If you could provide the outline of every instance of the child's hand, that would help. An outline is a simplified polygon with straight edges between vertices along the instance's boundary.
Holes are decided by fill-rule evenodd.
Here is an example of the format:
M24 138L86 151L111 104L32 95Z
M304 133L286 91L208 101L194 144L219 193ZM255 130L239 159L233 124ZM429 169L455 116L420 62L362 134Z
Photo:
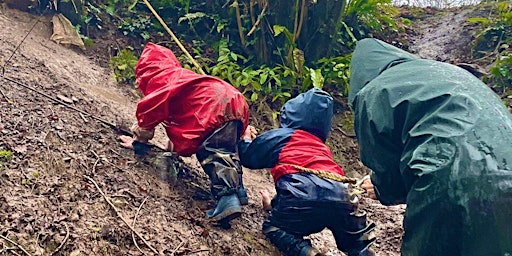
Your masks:
M271 201L271 197L268 191L266 190L261 190L260 193L262 200L262 208L267 211L268 211L272 210Z
M258 133L255 128L251 125L248 125L248 126L244 132L243 136L242 134L242 139L251 140L255 138Z
M134 138L129 136L123 135L118 137L121 141L121 146L122 146L129 149L133 149L133 147L132 143L134 142Z

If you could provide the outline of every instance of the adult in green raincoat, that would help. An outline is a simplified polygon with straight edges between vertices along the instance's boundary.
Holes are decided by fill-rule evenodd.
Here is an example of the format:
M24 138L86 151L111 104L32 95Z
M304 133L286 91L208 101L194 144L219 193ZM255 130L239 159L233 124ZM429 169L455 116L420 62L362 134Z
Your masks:
M358 42L352 58L349 99L355 114L355 129L360 148L361 161L372 170L371 177L377 200L386 205L407 203L404 224L405 233L402 246L402 255L428 255L437 256L472 255L476 256L512 255L512 117L498 97L483 83L468 72L454 65L420 58L376 39L364 39Z

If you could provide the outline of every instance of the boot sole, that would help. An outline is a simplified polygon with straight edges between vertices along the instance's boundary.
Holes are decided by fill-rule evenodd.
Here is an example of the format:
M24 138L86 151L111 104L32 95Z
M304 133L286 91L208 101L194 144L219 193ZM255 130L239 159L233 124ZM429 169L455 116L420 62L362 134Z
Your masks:
M235 208L228 209L224 211L223 212L223 213L216 216L212 217L212 220L218 222L229 222L234 219L240 217L242 213L241 208L237 207L233 207Z

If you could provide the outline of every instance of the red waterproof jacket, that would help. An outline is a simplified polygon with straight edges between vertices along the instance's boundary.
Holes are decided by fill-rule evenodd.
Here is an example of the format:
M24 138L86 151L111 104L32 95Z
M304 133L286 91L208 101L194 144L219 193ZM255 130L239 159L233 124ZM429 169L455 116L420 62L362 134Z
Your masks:
M145 47L141 56L135 68L136 78L141 92L145 95L138 103L136 113L139 127L146 130L153 130L160 122L165 125L167 135L174 145L174 151L183 156L189 156L195 153L202 142L211 132L220 127L227 121L242 120L244 131L248 124L248 106L244 97L238 90L228 83L218 78L193 72L182 67L172 51L166 48L149 42Z

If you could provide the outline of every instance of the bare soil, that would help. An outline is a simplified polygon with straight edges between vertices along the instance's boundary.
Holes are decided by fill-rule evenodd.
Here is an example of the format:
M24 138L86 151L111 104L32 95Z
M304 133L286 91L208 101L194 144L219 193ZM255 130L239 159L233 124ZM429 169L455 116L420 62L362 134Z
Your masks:
M153 254L149 246L162 255L282 255L262 236L261 227L265 214L260 205L259 191L265 189L274 192L273 183L267 170L245 170L244 181L249 197L249 205L245 207L243 216L232 223L232 228L228 230L213 226L207 219L204 213L214 205L208 191L209 181L194 158L183 158L185 171L177 181L169 181L156 170L136 160L132 152L119 146L117 135L111 128L88 116L49 98L70 101L68 105L102 119L127 127L134 121L134 112L138 97L132 88L117 85L106 65L111 48L127 42L113 33L96 38L94 46L84 51L66 48L51 41L51 17L39 17L0 6L0 64L5 65L5 76L25 86L0 78L0 152L13 152L11 157L0 156L0 255L138 255ZM455 52L454 42L460 42L450 30L461 29L456 25L444 27L443 22L455 23L464 21L462 13L434 16L428 14L421 24L412 28L420 31L411 34L410 47L425 57L451 59L447 46ZM378 255L398 256L403 232L402 223L405 206L384 207L374 200L362 198L362 207L367 210L370 220L376 222L377 241L373 246ZM359 162L357 142L352 136L351 113L341 99L334 122L333 132L328 142L337 160L349 176L361 177L369 171ZM314 245L328 255L345 255L338 251L329 230L311 236ZM253 106L252 123L264 129L272 125L263 121L269 115ZM38 19L37 23L11 59L7 61ZM156 142L165 142L165 137L160 130ZM101 192L114 204L116 210L108 204ZM141 234L147 244L133 233L132 229Z

